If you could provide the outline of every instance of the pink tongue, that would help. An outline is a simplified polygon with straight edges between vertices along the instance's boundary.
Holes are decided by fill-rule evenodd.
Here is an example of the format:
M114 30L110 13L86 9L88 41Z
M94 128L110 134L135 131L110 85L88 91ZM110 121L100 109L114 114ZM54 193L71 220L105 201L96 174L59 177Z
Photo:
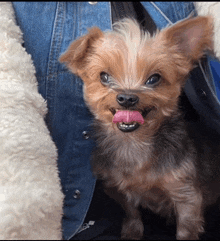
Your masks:
M141 112L135 111L117 111L113 118L113 123L124 122L124 123L128 123L133 121L136 122L140 122L142 125L144 122L144 120L141 114L139 113Z

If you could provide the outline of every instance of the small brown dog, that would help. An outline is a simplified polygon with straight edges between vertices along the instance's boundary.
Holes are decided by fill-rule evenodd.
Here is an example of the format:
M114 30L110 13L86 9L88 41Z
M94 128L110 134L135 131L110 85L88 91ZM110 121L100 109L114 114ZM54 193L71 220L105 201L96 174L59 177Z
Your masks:
M125 19L115 24L113 31L103 32L97 27L90 29L88 34L73 42L65 53L60 57L60 62L65 62L71 71L82 78L84 82L84 98L95 118L94 125L97 142L97 149L93 157L93 167L95 175L104 181L105 186L109 195L121 203L127 215L123 223L122 232L122 239L139 239L143 237L143 225L138 207L149 208L155 212L169 216L173 211L176 216L177 230L177 239L198 239L203 229L205 207L216 201L220 193L220 159L218 143L208 139L204 130L200 131L198 125L191 126L183 120L181 112L178 107L178 101L185 81L196 64L206 52L213 50L213 25L211 17L197 17L184 20L157 33L152 38L147 32L143 32L137 22L131 19Z

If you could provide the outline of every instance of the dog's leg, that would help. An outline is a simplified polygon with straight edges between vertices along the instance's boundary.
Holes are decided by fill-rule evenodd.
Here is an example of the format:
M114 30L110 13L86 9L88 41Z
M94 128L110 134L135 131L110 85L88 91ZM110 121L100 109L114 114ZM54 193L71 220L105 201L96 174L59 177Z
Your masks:
M176 236L177 240L198 240L199 238L199 234L203 232L203 224L204 222L202 208L202 196L200 193L196 192L197 191L193 192L190 189L190 193L186 194L184 198L183 194L182 195L182 201L180 200L176 201L175 204L176 213L177 219L177 232Z
M121 239L125 239L125 240L129 239L133 239L140 240L143 236L144 228L140 213L139 209L138 211L138 207L136 207L132 201L128 202L125 202L123 206L124 209L126 214L126 217L123 222L122 227L121 235Z
M131 239L136 240L140 240L143 236L144 228L140 212L138 209L137 205L132 201L127 201L127 199L125 195L121 193L118 192L116 188L106 188L105 191L110 197L114 199L119 203L120 203L123 208L125 212L126 216L123 221L121 235L121 239L127 240Z

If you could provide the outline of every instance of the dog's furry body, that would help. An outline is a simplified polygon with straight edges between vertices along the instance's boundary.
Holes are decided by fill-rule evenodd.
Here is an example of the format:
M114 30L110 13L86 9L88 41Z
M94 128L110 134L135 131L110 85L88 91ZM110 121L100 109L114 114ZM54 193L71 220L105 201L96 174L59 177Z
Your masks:
M181 210L189 222L184 224L190 234L186 239L198 239L197 232L202 231L203 221L203 214L205 207L216 202L220 194L220 170L219 166L220 162L219 147L219 137L210 135L203 125L199 126L199 123L190 123L186 124L181 114L179 113L165 120L152 138L153 144L149 143L149 139L140 143L132 138L124 140L122 136L109 135L105 128L99 121L95 121L94 125L97 147L93 159L93 166L94 172L99 179L104 180L108 195L117 200L124 206L127 201L137 208L140 205L164 216L170 217L175 212L179 215ZM129 224L124 225L124 238L127 238L127 232L134 232L134 221ZM187 202L191 211L187 214L185 206ZM128 237L135 237L135 233L131 233ZM128 208L127 212L132 212ZM180 239L185 238L180 236ZM142 228L140 225L140 232Z
M93 157L93 169L96 176L104 182L108 194L122 204L127 216L123 223L122 232L122 239L140 239L143 235L143 226L138 208L141 205L163 215L169 215L174 211L177 221L177 239L198 239L200 234L203 230L203 213L206 206L215 202L219 195L220 191L218 187L220 171L219 167L220 161L218 142L207 136L207 132L197 124L190 124L185 122L178 107L178 102L184 82L197 61L201 58L206 50L211 50L213 45L212 38L212 20L208 17L200 17L193 19L188 19L178 23L158 33L152 38L147 34L142 32L136 22L129 19L119 22L112 32L102 33L98 28L94 28L86 35L75 41L61 58L61 62L66 62L69 68L84 80L84 98L95 117L94 126L97 148ZM140 125L135 122L113 123L112 118L119 115L117 113L130 113L137 110L144 119L144 124Z

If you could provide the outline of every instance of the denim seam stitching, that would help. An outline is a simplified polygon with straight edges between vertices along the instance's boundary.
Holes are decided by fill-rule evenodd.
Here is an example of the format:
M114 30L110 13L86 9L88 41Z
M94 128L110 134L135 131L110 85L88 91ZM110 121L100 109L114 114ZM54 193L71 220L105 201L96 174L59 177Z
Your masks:
M173 25L173 23L161 10L154 2L150 2L161 14L168 22L169 24Z
M61 47L62 39L63 26L65 17L65 10L64 5L66 4L62 2L58 2L55 19L55 21L53 29L52 39L50 51L48 66L48 72L47 76L53 78L52 76L56 73L57 75L57 72L53 71L56 69L57 71L58 67L57 62L60 51L59 51ZM61 10L62 7L64 9L64 13L62 14L60 14ZM56 35L57 36L59 37L57 41Z
M50 49L48 61L47 73L46 80L46 98L48 102L48 107L50 114L51 121L53 122L53 121L55 117L54 105L55 99L56 93L55 95L56 89L55 87L56 83L56 79L58 68L58 59L61 47L63 27L65 18L65 3L61 2L57 2L56 13L55 15L53 29L52 33ZM63 14L62 12L63 9Z

